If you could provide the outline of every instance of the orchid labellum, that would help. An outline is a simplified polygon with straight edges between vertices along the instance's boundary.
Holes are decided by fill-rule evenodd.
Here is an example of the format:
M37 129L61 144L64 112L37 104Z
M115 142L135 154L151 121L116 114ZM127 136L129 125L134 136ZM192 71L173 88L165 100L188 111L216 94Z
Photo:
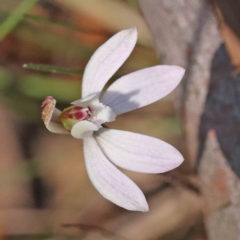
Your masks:
M103 124L109 122L114 121L118 115L145 106L161 99L174 90L181 80L184 74L184 69L177 66L169 66L161 65L148 68L131 73L120 78L116 81L102 95L100 95L106 83L120 67L129 56L135 46L137 39L137 28L124 30L119 32L98 48L91 58L87 65L83 76L82 91L82 98L71 103L72 105L61 112L61 111L55 108L56 100L50 96L46 98L42 105L42 118L47 129L54 133L71 134L74 138L83 139L84 145L84 155L88 174L91 181L95 187L105 198L122 207L129 210L140 211L148 211L148 205L144 195L137 185L119 170L116 166L133 171L145 173L161 173L169 171L179 166L183 161L182 155L173 147L167 143L155 138L129 132L105 128Z

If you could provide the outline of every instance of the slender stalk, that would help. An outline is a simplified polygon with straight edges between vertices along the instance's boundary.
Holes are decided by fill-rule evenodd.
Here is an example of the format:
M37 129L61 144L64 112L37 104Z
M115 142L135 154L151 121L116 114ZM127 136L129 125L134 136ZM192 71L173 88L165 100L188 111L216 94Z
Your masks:
M83 70L70 69L66 68L60 68L62 67L48 65L38 64L28 63L30 64L24 64L23 67L26 68L34 70L44 71L48 72L57 73L61 73L74 74L81 75L83 74Z
M24 14L27 12L36 4L37 0L23 0L19 6L15 8L11 14L6 18L0 26L0 41L4 39L22 20L24 18Z

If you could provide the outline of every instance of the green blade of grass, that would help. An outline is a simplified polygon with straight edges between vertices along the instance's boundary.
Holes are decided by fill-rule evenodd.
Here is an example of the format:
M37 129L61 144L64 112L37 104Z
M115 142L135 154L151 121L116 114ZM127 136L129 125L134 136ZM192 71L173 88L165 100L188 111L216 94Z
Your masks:
M23 67L29 69L41 71L56 73L62 73L71 74L82 75L84 70L63 68L61 67L48 65L38 64L28 63L30 64L24 64Z
M38 75L26 75L19 81L18 88L18 92L19 92L25 96L35 99L41 100L50 95L62 102L70 102L76 99L80 98L81 86L81 85L80 81L71 80L67 80L64 78L49 77Z
M26 14L25 13L24 18L28 20L32 20L41 23L46 23L58 26L64 27L70 29L74 31L77 31L92 34L100 35L104 35L109 36L105 33L100 31L94 30L92 30L88 28L84 27L80 25L74 24L70 22L58 19L49 19L43 16L30 14Z
M4 21L0 26L0 40L4 39L18 24L24 17L24 14L27 12L36 4L37 0L23 0L20 5L16 8L14 10Z
M84 28L78 25L74 24L71 23L63 20L51 20L45 17L37 15L30 14L26 14L24 15L25 19L33 20L42 23L47 23L57 25L64 27L66 27L75 30L87 32L89 30L86 28Z
M111 35L108 34L104 32L96 30L92 30L86 27L81 26L81 25L59 19L50 19L44 16L40 15L26 13L21 16L24 20L29 20L45 24L45 23L53 25L58 26L64 27L70 29L74 31L83 32L85 33L98 35L110 37ZM0 9L0 21L4 20L1 18L4 18L8 16L9 15L8 11L3 11L5 10ZM11 15L17 14L15 13L11 13Z

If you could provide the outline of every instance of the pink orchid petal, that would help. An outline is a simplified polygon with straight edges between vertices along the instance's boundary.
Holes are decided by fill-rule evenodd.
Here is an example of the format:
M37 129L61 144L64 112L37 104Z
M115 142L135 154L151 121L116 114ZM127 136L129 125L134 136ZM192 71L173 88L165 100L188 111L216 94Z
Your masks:
M97 49L97 50L93 55L87 65L83 76L82 93L82 97L85 97L93 93L100 93L106 83L119 68L125 61L128 57L132 51L136 43L137 39L137 28L130 28L132 29L123 30L116 34L105 43Z
M72 102L71 104L73 105L84 106L88 106L92 101L96 101L97 99L97 102L99 98L99 94L96 94L94 93L87 96L88 97L81 98Z
M101 100L103 104L108 106L118 115L122 113L128 112L141 107L145 106L154 102L164 97L174 90L179 83L183 76L185 71L183 68L176 66L155 66L131 73L122 77L113 83L107 90L104 94Z
M87 171L90 179L97 190L107 199L119 206L129 210L140 211L148 211L148 205L146 201L145 197L142 192L135 183L126 176L115 167L105 156L102 152L94 138L90 137L91 138L84 139L84 153Z
M94 124L88 121L84 120L85 121L80 121L78 122L72 127L71 134L74 138L81 139L83 139L92 136L93 132L94 131L98 130L98 127Z
M179 166L183 162L183 158L181 154L172 146L165 142L155 138L139 134L124 131L108 129L103 128L98 131L95 136L97 141L99 145L106 157L119 167L133 171L147 173L163 173L171 170Z

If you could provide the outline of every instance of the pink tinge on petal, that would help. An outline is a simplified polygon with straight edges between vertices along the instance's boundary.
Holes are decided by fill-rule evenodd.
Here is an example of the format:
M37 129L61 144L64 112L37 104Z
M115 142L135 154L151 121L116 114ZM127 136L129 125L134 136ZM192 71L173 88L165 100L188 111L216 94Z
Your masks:
M137 28L133 28L129 29L123 30L116 34L101 46L97 50L92 56L87 65L85 69L83 77L82 92L82 97L85 97L93 93L100 93L107 82L113 75L121 66L129 56L133 49L136 43L137 39Z
M92 94L91 94L87 96L72 102L71 104L74 105L81 106L85 106L85 107L92 103L93 102L98 101L99 99L99 94L94 94L96 93Z
M164 97L174 90L180 82L184 75L185 70L183 68L176 66L170 66L160 65L140 70L126 75L115 81L106 91L101 99L102 103L109 107L118 115L150 104Z
M137 185L112 164L105 156L102 152L93 136L88 138L84 140L84 153L86 166L89 177L91 181L95 187L105 198L119 206L129 210L136 211L141 211L145 212L148 211L148 205L144 195Z
M179 166L183 161L183 157L179 151L169 144L165 142L155 138L135 133L124 131L109 129L101 128L95 135L97 141L100 147L104 153L106 157L118 166L128 170L139 172L148 173L163 173L171 170Z

